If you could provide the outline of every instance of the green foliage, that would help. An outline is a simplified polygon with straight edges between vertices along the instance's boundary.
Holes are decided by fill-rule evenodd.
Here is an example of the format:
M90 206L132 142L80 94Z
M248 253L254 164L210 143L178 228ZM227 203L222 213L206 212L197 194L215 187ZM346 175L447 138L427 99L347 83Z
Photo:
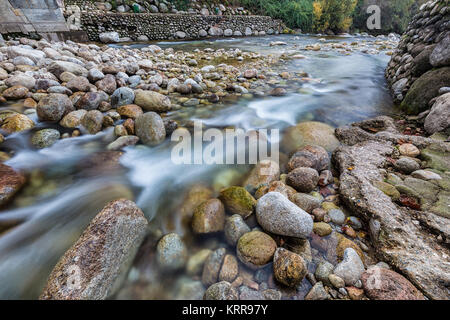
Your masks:
M322 32L327 30L331 30L336 32L347 31L350 27L352 23L352 15L357 3L357 0L316 0L313 4L314 19L315 30Z
M305 31L311 31L313 27L313 8L312 6L313 0L241 0L240 3L254 12L270 16L274 18L283 20L286 25L291 28L300 28Z

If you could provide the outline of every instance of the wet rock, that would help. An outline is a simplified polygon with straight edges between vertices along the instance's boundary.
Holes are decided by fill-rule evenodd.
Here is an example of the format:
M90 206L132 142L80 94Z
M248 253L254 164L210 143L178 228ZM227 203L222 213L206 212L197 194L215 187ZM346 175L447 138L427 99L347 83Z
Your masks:
M450 93L447 93L438 97L432 107L430 112L425 119L424 127L428 134L433 134L448 129L450 126Z
M170 111L172 107L171 104L170 99L166 96L153 91L136 90L134 103L139 106L146 111L152 111L160 113Z
M190 256L188 262L187 260L186 270L187 274L191 276L198 275L202 272L204 264L208 257L212 252L212 250L208 249L202 249L195 253L194 255Z
M234 287L232 287L230 283L225 281L221 281L210 286L206 291L203 298L205 300L237 300L239 299L239 295L237 291Z
M325 187L326 186L334 182L334 179L331 171L329 170L325 170L320 173L318 182L319 186Z
M396 169L397 169L407 174L413 173L412 172L420 169L420 164L416 162L416 161L412 159L407 157L405 157L398 159L395 163L395 165Z
M293 170L288 174L286 179L286 183L294 188L298 191L308 193L315 189L318 183L319 178L319 174L315 169L309 168L300 167Z
M339 209L332 209L328 211L328 214L332 222L338 225L340 225L344 224L346 217L344 213Z
M98 90L103 91L110 95L113 94L117 87L116 77L115 79L114 75L108 74L107 74L103 79L96 82L95 84L98 89Z
M207 258L204 264L202 275L202 283L206 286L212 285L212 284L217 282L219 275L225 256L226 252L225 248L219 248L211 253Z
M135 136L131 135L124 135L126 136L121 136L114 141L109 144L108 145L106 149L114 151L123 149L127 146L134 145L139 141L139 138Z
M319 208L320 208L321 204L321 201L315 197L308 194L302 193L296 193L291 197L291 201L297 205L299 207L308 213L312 213L314 209Z
M312 214L314 217L314 221L320 222L324 221L326 214L327 216L327 211L322 208L317 208L312 210Z
M425 180L442 180L442 177L438 174L434 172L426 170L419 170L412 172L411 175L414 178Z
M401 144L399 147L399 151L401 155L409 157L417 157L419 154L420 156L420 151L417 147L412 144L408 143L404 143L406 144Z
M80 76L87 77L88 73L88 70L82 66L78 64L72 62L64 61L53 61L47 69L48 69L48 71L52 73L63 81L60 77L63 72L69 72L75 75Z
M362 274L361 278L366 295L371 299L378 300L423 300L424 298L422 294L404 277L394 271L383 268L376 267L372 267Z
M95 134L101 131L102 127L103 119L103 115L100 111L96 110L89 110L83 117L80 122L83 127L91 134Z
M44 129L37 131L32 137L31 142L35 147L40 149L48 147L54 144L60 137L60 133L58 130L54 129Z
M365 269L363 264L358 254L355 250L351 248L346 248L344 254L343 261L338 264L335 268L333 273L338 276L344 280L346 285L350 285L351 286L355 284L360 278Z
M306 275L307 271L306 264L302 257L295 253L289 251L283 248L278 248L275 252L273 260L273 267L275 278L280 282L289 287L294 287L298 285L303 279Z
M157 145L161 143L165 140L166 134L163 120L161 118L157 113L153 112L147 112L137 117L135 121L135 130L136 134L144 144L151 146Z
M319 282L314 285L305 297L305 300L327 300L331 298L325 289L322 283L323 282Z
M256 200L252 197L250 193L242 187L233 186L222 190L219 197L225 206L227 211L233 214L237 214L241 215L244 219L252 214L256 205Z
M156 252L157 260L163 272L168 272L175 271L184 267L188 258L187 253L187 249L185 245L180 236L175 233L171 233L166 235L160 239L157 245Z
M40 298L46 300L50 299L65 300L92 300L105 299L113 295L118 288L132 262L135 254L146 233L148 223L141 210L130 200L120 199L109 203L92 221L76 243L65 253L53 270Z
M356 243L342 235L338 233L333 233L333 235L337 236L336 254L338 258L343 259L345 251L347 248L351 248L357 252L362 261L364 260L364 256L363 253L361 249Z
M269 185L270 183L279 179L280 171L279 165L275 162L270 160L262 160L254 167L247 178L244 182L243 185L248 191L252 193L260 187L264 185Z
M85 77L78 76L66 83L66 87L73 92L82 91L84 91L85 92L90 90L90 85L89 80Z
M344 288L346 289L351 300L362 300L362 299L364 296L364 291L365 290L354 287L348 287Z
M324 222L317 222L319 223L314 223L313 228L313 232L322 237L326 236L332 233L332 229L330 225Z
M34 127L35 125L33 121L25 115L17 113L11 115L4 119L2 125L1 124L1 129L7 133L11 133L18 132L30 129Z
M256 208L256 215L258 222L262 227L263 229L275 234L300 238L307 238L312 231L313 225L313 221L310 215L301 209L281 194L277 192L270 192L259 199Z
M274 255L275 251L277 247L276 242L268 235L262 232L258 231L252 231L245 234L239 239L237 246L237 255L240 261L252 269L256 269L264 266L269 263L272 259Z
M225 224L224 231L227 242L231 245L234 246L236 245L240 237L246 233L250 232L250 229L243 219L241 215L237 214L230 216L226 219Z
M195 233L200 234L204 234L217 232L223 230L225 222L225 210L223 205L220 200L216 199L211 199L204 202L199 206L198 206L194 212L192 220L192 228Z
M105 76L101 71L95 68L93 68L89 70L88 75L88 79L93 82L99 81L100 80L104 78Z
M338 289L346 287L345 286L345 281L340 277L334 274L330 274L329 276L329 280L332 285L336 288Z
M329 125L319 122L309 121L311 122L302 122L293 127L289 127L286 131L281 142L281 147L284 152L289 153L297 150L308 145L315 145L323 147L328 151L332 151L340 145L334 133L334 129Z
M28 93L28 89L26 87L19 85L15 85L3 91L2 96L7 99L10 100L15 100L22 99L26 97Z
M63 117L59 124L64 127L67 128L75 128L81 125L81 119L86 115L87 111L82 109L80 110L72 111Z
M125 117L135 119L139 116L143 114L142 108L138 106L133 104L128 104L130 105L124 105L120 106L117 108L117 112L123 117Z
M321 171L327 169L330 164L330 158L327 151L323 147L307 145L302 148L294 153L289 161L288 166L289 171L293 170L300 167L311 168Z
M176 284L176 289L175 300L202 300L204 295L205 289L201 281L194 281L187 277L180 277Z
M222 266L219 275L218 280L221 281L226 281L231 283L235 280L238 275L239 270L238 266L238 262L234 256L229 254L224 257L224 258Z
M75 104L76 109L94 110L98 109L101 103L107 100L108 99L108 95L106 93L102 92L88 92L82 96Z
M443 226L447 224L440 216L424 212L418 217L397 207L390 198L372 185L373 180L383 181L386 157L393 155L395 151L391 144L383 140L373 141L369 135L366 140L351 146L342 147L334 153L334 161L338 166L340 173L340 196L350 210L369 224L371 232L371 239L376 247L379 255L387 262L405 275L409 280L429 297L436 299L446 299L448 291L444 284L448 281L446 267L442 262L442 254L448 255L448 249L430 235L428 229L441 230L442 234L448 233ZM421 150L421 155L425 160L430 149L428 147ZM419 140L423 142L430 141L425 138L412 138L414 144L418 145ZM432 154L445 154L436 144ZM384 136L399 140L399 135L389 135ZM418 227L416 218L420 219L420 224L427 227ZM347 169L352 166L352 170Z
M314 275L317 280L322 282L325 284L330 286L331 284L329 277L332 274L334 267L330 262L322 260L318 264L316 269Z
M272 96L278 97L283 96L285 96L287 94L287 90L283 88L279 87L272 89L269 94Z
M388 183L381 181L374 181L373 184L376 187L391 198L392 200L397 201L400 197L400 193L396 188L396 187Z
M417 114L428 109L428 102L439 94L439 88L446 86L450 81L450 67L443 67L438 69L430 70L424 74L413 83L407 94L401 104L402 109L406 111L409 114Z
M22 187L26 181L25 176L11 168L11 167L4 164L0 163L0 207L8 203L13 197Z
M450 35L446 34L448 35L438 43L432 52L430 56L430 62L433 67L439 67L446 66L450 65Z
M117 107L119 106L133 104L133 102L135 98L135 94L133 90L129 88L125 87L121 87L114 91L112 95L111 96L111 103L113 107Z
M25 87L29 90L33 89L34 88L36 84L36 80L32 77L28 75L19 73L19 74L14 75L5 80L5 85L9 87L17 86L21 86Z
M258 72L257 69L248 69L244 71L243 76L248 79L256 78L258 76Z
M65 94L52 93L47 96L41 99L38 104L36 108L37 114L40 121L57 122L61 120L64 115L74 110L73 105L71 101Z

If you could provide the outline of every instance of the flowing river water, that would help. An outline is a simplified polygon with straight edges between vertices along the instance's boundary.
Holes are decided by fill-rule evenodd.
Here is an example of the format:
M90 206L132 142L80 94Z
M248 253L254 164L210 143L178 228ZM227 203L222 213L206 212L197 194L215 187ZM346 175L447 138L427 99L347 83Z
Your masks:
M155 236L171 232L176 232L187 237L185 228L176 213L186 193L196 184L220 186L219 179L231 172L238 176L243 176L250 166L202 165L174 165L171 160L171 144L169 140L156 147L127 147L120 161L121 167L109 165L109 157L93 160L90 156L104 148L112 131L107 130L94 136L88 135L59 141L50 148L35 150L29 147L28 136L23 133L10 135L5 142L6 147L14 151L14 155L6 164L29 173L32 177L30 185L16 197L14 202L0 213L0 298L37 298L52 268L60 257L77 239L86 226L108 201L125 196L132 197L150 221L151 229ZM318 37L277 36L190 42L160 42L155 44L163 48L171 47L177 50L192 51L198 48L237 48L241 50L276 55L283 51L305 55L307 59L292 59L276 66L278 72L305 72L319 81L284 83L290 94L282 97L241 98L227 103L198 108L194 107L172 112L168 117L181 123L201 119L206 126L214 128L232 127L246 129L276 128L282 130L303 120L312 120L324 122L336 127L373 116L393 113L393 106L384 78L384 70L390 58L383 50L377 54L368 54L355 51L348 55L335 50L325 51L299 51L300 47L318 42ZM118 293L120 298L176 298L176 282L185 276L182 272L174 276L160 275L151 263L154 247L145 248L145 243L138 256L138 266L131 269L127 282L131 283L137 279L143 284L142 294L136 294L136 287L130 286ZM329 38L325 41L335 42L372 41L376 39L374 38ZM269 46L271 41L285 41L288 46ZM192 246L207 246L191 239L186 242ZM13 106L1 106L1 110L21 107ZM11 225L15 226L2 234L2 229ZM217 240L207 238L199 241L212 242ZM143 44L131 44L135 47Z

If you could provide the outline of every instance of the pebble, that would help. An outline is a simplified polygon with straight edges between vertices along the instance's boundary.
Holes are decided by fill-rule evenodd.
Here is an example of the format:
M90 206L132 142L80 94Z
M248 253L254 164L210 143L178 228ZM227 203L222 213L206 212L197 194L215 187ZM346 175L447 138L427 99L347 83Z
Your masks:
M188 257L187 254L187 249L180 236L174 233L171 233L166 235L160 239L157 245L156 252L157 260L163 272L164 271L174 271L183 268L185 265Z
M346 285L353 286L360 278L365 269L363 264L358 254L355 250L351 248L346 248L344 254L343 261L338 264L335 268L333 273L338 276L344 280Z
M298 285L303 279L306 276L307 272L306 264L302 257L299 255L283 248L278 248L275 252L273 260L273 269L275 277L278 281L285 285L290 287L294 287Z
M398 149L401 155L409 157L417 157L419 154L420 156L420 151L415 145L407 143L403 144L401 144Z
M224 230L225 218L225 209L222 203L219 199L211 199L204 202L199 206L195 210L192 219L192 228L195 234L203 234L212 233Z
M250 229L243 219L241 215L236 214L229 217L227 218L225 222L224 232L226 240L230 245L235 246L237 243L240 237L246 233L250 232Z
M405 157L398 159L395 163L395 167L399 170L407 174L409 174L420 169L420 165L416 161L411 158Z
M294 188L300 192L308 193L315 189L318 183L319 178L319 174L315 169L303 167L300 167L293 170L288 174L286 179L286 183Z
M438 174L431 171L423 170L418 170L411 173L411 175L412 177L424 180L442 180L442 177Z
M322 282L317 282L311 289L305 297L305 300L327 300L331 298L325 289Z
M217 282L219 275L225 256L226 252L225 248L219 248L211 253L207 258L204 264L202 275L202 283L206 286L212 285L212 284Z
M258 222L264 230L276 234L286 236L301 238L307 238L313 230L313 221L310 215L297 206L280 193L276 192L269 192L258 200L256 208L256 217Z
M244 187L233 186L228 188L223 189L220 193L219 199L223 202L227 211L232 214L237 214L241 215L244 219L250 216L254 211L256 205L256 201L253 197Z
M238 300L239 296L238 292L230 283L225 281L221 281L210 286L205 292L204 296L204 300Z
M249 267L253 269L257 269L264 266L269 263L272 259L274 255L277 245L275 241L270 236L265 233L258 231L252 231L243 235L239 240L237 246L237 255L240 261Z
M345 222L346 217L344 213L339 209L332 209L328 211L328 214L331 219L332 222L338 225L343 225Z

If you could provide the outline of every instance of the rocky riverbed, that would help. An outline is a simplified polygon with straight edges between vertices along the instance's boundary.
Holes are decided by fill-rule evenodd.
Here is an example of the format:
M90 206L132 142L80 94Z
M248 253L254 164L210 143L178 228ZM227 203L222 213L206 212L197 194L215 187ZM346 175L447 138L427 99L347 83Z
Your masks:
M94 44L52 43L22 38L5 42L0 50L1 133L1 171L0 256L10 264L0 263L0 275L6 276L0 296L51 299L299 299L448 299L449 144L441 133L424 138L423 119L379 117L369 121L364 118L384 114L393 107L382 79L383 70L399 39L393 36L376 38L364 37L333 38L286 36L230 42L167 43L119 47ZM279 162L261 159L256 166L214 167L176 166L170 163L170 135L177 127L192 130L193 121L201 118L209 128L282 129ZM40 267L32 272L26 266L38 263ZM342 126L358 119L352 126Z

